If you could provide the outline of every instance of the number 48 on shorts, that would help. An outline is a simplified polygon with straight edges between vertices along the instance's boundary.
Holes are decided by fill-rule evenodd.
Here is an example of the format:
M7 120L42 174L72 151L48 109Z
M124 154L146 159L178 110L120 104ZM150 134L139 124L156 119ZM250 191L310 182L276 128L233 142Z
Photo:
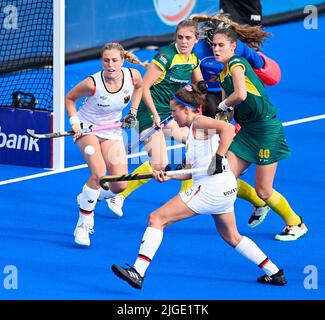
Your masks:
M260 149L259 152L259 158L264 159L268 159L270 156L270 150L268 149Z

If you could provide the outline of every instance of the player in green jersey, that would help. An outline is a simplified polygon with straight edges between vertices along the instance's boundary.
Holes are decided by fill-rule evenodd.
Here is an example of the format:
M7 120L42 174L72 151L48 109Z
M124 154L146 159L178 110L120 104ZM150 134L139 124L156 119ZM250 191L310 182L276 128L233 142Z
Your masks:
M171 111L169 103L175 93L189 82L197 82L203 79L199 65L199 58L192 52L194 45L199 41L199 33L198 22L189 19L181 21L177 26L175 42L165 48L161 49L154 57L143 78L143 93L142 100L138 109L137 118L139 122L139 130L142 136L154 126L160 127L160 121L171 115ZM143 163L133 172L138 174L152 172L153 169L158 170L165 169L169 162L166 147L166 143L165 138L174 138L174 140L182 142L186 140L188 128L180 128L173 119L163 129L159 130L148 139L145 143L145 147L151 159ZM126 197L149 180L141 180L129 181L126 190L115 197L108 200L108 205L111 210L119 216L123 216L122 206ZM182 185L182 191L188 189L188 184L192 184L192 181L184 181Z
M245 59L234 54L236 47L237 34L233 29L225 25L221 28L216 30L213 36L213 52L216 60L224 64L224 68L220 76L220 81L223 92L223 100L218 107L222 112L227 112L233 109L234 119L241 125L241 129L236 136L227 154L228 160L235 175L237 177L252 164L256 164L255 187L256 193L261 200L259 205L267 205L280 215L286 223L285 229L274 237L278 240L285 241L295 240L307 233L307 228L300 217L292 209L285 198L273 188L273 182L275 175L278 161L291 155L286 143L282 125L276 114L276 109L270 101L263 85Z

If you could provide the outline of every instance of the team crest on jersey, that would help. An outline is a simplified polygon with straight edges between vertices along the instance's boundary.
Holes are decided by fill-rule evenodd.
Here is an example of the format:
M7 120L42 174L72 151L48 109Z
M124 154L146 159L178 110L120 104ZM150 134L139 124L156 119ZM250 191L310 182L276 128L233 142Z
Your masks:
M124 98L124 103L127 104L130 100L130 95L126 96Z

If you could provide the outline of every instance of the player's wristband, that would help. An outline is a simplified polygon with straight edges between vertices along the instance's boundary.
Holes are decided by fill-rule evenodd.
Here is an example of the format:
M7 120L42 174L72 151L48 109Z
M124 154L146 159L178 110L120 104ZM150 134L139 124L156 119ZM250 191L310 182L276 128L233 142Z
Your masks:
M224 112L227 111L227 112L232 111L233 107L232 109L232 106L227 106L225 102L224 103L224 99L220 104L219 102L218 109Z
M71 116L69 119L69 121L71 126L75 124L79 124L81 123L80 120L78 116Z

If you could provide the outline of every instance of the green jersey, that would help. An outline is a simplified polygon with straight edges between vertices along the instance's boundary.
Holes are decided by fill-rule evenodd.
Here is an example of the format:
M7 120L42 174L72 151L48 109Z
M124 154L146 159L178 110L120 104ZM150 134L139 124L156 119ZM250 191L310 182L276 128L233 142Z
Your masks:
M152 62L160 68L163 72L161 75L150 89L151 95L159 116L163 119L167 117L171 114L169 103L173 96L177 91L179 89L185 86L191 79L192 74L199 66L199 58L193 53L191 53L187 61L183 54L179 53L175 43L174 43L159 51L159 53L154 56ZM151 113L143 101L141 101L138 112L138 117L140 128L140 132L152 126L153 118Z
M234 119L241 125L241 129L235 137L230 149L238 156L249 162L261 165L267 165L276 162L289 156L290 152L286 144L282 125L276 114L276 109L269 99L266 91L262 83L254 72L252 68L245 58L234 55L220 74L220 84L227 96L231 95L234 91L232 75L232 70L238 66L242 67L244 71L247 96L245 100L234 107Z

